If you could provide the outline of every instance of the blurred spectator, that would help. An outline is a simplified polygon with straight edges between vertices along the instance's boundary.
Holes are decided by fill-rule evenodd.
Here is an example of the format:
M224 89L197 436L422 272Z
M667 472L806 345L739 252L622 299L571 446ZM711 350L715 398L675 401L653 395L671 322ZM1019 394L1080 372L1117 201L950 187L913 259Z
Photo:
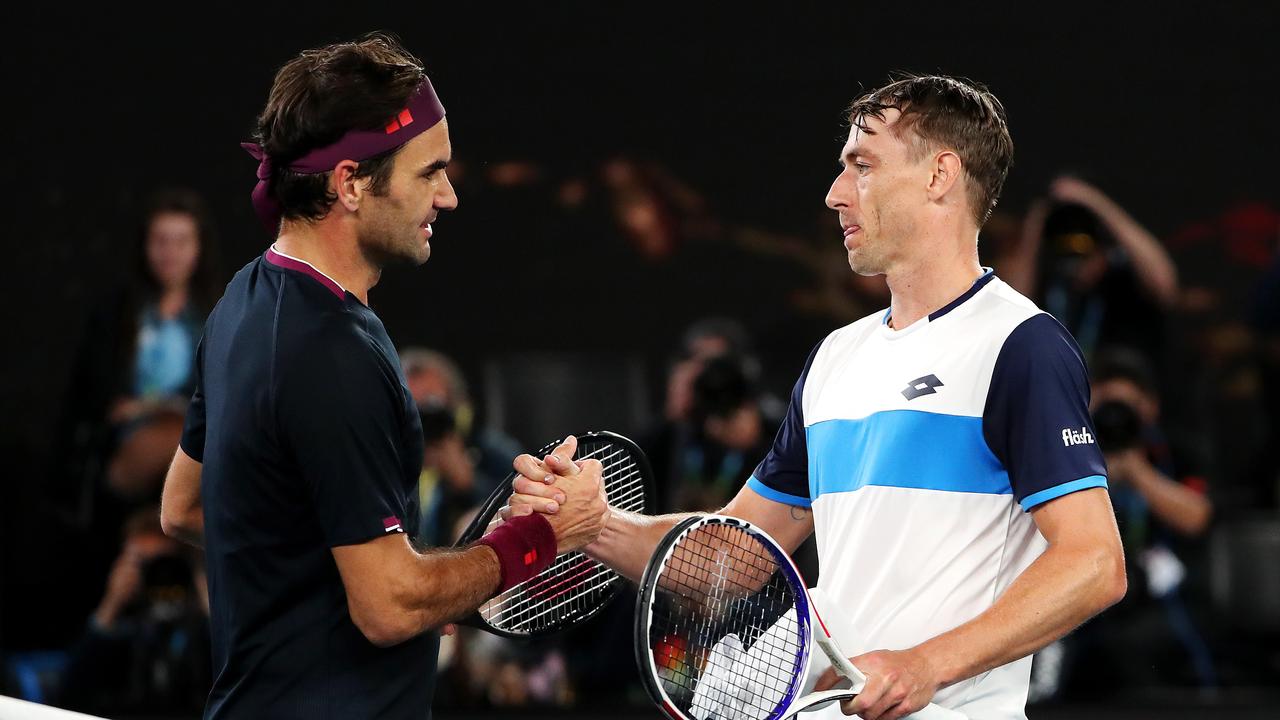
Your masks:
M709 363L718 357L729 356L736 358L739 368L753 385L759 380L760 366L749 354L751 340L744 327L738 321L721 317L708 317L694 322L684 331L679 352L671 363L666 379L663 419L641 438L641 445L649 457L656 476L659 512L668 512L675 508L684 470L681 463L682 449L696 433L692 423L695 401L695 385Z
M1160 424L1160 398L1151 368L1137 352L1111 348L1100 352L1092 364L1092 410L1094 429L1107 462L1109 488L1125 550L1130 591L1120 603L1037 656L1036 686L1060 687L1065 697L1086 696L1103 687L1147 688L1167 684L1213 689L1217 683L1214 660L1180 592L1189 573L1180 554L1195 551L1208 526L1213 512L1206 481L1187 444L1170 444Z
M148 500L158 496L159 486L180 437L185 405L194 387L193 371L196 348L204 321L220 293L214 267L212 226L201 197L187 190L164 190L151 197L144 214L134 252L129 283L96 304L80 341L63 418L63 439L72 446L62 456L74 465L69 470L77 479L94 478L103 471L110 491L123 498Z
M422 421L425 447L423 468L419 483L419 523L417 539L428 546L451 545L456 538L448 534L459 515L482 502L511 472L513 459L523 451L514 440L496 431L481 427L477 422L473 403L463 375L454 362L442 353L424 348L411 347L402 350L400 358L410 392L418 406Z
M1149 357L1159 358L1164 348L1164 322L1166 313L1178 300L1177 272L1173 262L1158 240L1101 190L1077 178L1065 176L1052 181L1047 197L1035 200L1025 219L1022 241L1016 251L1005 253L1001 277L1021 292L1037 300L1039 305L1064 323L1088 358L1100 347L1115 344L1133 345Z
M1117 495L1129 496L1160 525L1184 537L1200 537L1208 525L1213 512L1200 462L1192 458L1185 443L1174 449L1160 425L1160 400L1155 377L1146 361L1137 352L1121 349L1110 349L1099 353L1093 364L1091 405L1098 437L1103 449L1113 490L1113 504ZM1146 544L1148 537L1131 537L1135 545ZM1138 531L1130 526L1125 532Z
M709 359L693 382L692 399L688 421L666 449L670 455L664 458L661 450L655 461L659 467L670 468L666 481L671 489L671 511L689 511L715 509L725 505L746 481L767 452L773 438L770 431L779 424L781 418L765 416L756 383L744 360L740 356L723 354Z
M106 589L79 642L74 647L64 676L61 705L95 714L200 713L211 683L207 587L202 569L189 548L162 534L158 506L149 506L132 514L126 523L123 546L108 578Z
M693 384L708 360L721 355L732 354L742 358L752 372L757 371L754 361L748 359L749 339L747 332L739 322L727 318L713 317L697 321L686 330L682 339L681 354L674 362L668 374L664 407L664 418L670 422L680 422L688 419L693 400Z
M418 485L418 521L414 535L416 541L424 547L450 546L456 538L448 536L443 530L451 527L458 517L483 502L488 493L476 481L477 472L475 458L465 445L463 439L457 430L455 416L445 406L430 402L419 407L424 439L424 459Z

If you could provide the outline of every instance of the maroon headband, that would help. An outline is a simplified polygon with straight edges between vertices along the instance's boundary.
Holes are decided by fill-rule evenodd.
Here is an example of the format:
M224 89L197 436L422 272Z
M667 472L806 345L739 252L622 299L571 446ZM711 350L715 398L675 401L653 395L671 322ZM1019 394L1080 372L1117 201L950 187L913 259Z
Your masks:
M405 109L392 118L384 128L373 130L350 130L334 143L311 151L287 165L287 169L299 174L313 174L329 172L342 160L362 161L399 147L440 122L446 113L426 76ZM278 232L282 211L278 201L270 194L270 184L274 167L272 159L258 143L242 143L241 147L260 162L257 171L258 182L252 193L252 199L256 212L271 234Z

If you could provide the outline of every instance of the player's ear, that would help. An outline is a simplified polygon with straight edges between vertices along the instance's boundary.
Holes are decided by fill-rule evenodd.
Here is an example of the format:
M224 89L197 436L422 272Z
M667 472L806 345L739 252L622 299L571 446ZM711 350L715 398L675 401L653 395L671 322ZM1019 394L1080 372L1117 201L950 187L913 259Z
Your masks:
M367 188L367 178L357 178L356 173L359 164L351 160L343 160L336 165L331 173L329 188L337 197L337 202L350 212L355 212L359 208L363 196Z
M942 200L949 193L960 190L963 186L961 179L963 171L963 163L955 152L948 150L943 150L934 155L930 164L931 177L928 189L928 196L930 200L936 202Z

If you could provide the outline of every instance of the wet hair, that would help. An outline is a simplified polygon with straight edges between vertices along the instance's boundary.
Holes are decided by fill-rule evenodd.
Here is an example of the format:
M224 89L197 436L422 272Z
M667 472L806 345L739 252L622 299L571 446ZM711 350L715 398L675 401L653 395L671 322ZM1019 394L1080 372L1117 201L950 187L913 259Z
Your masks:
M886 110L895 109L902 113L892 128L894 135L912 144L916 161L935 149L946 149L956 153L969 180L967 187L974 219L978 227L982 226L995 208L1012 162L1013 146L1003 105L985 86L968 80L943 76L907 75L856 99L849 108L849 123L866 133L875 134L867 125L868 117L884 121Z

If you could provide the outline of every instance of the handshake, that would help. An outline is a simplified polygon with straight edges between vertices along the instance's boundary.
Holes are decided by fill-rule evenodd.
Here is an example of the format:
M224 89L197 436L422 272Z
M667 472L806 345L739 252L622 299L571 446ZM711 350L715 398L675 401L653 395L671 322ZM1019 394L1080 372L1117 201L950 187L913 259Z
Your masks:
M602 479L603 467L596 459L572 460L577 448L577 438L569 436L549 454L540 460L529 454L518 456L512 464L519 475L513 480L513 493L499 515L505 520L538 512L544 515L553 529L557 544L557 553L579 550L594 542L602 531L611 512Z

